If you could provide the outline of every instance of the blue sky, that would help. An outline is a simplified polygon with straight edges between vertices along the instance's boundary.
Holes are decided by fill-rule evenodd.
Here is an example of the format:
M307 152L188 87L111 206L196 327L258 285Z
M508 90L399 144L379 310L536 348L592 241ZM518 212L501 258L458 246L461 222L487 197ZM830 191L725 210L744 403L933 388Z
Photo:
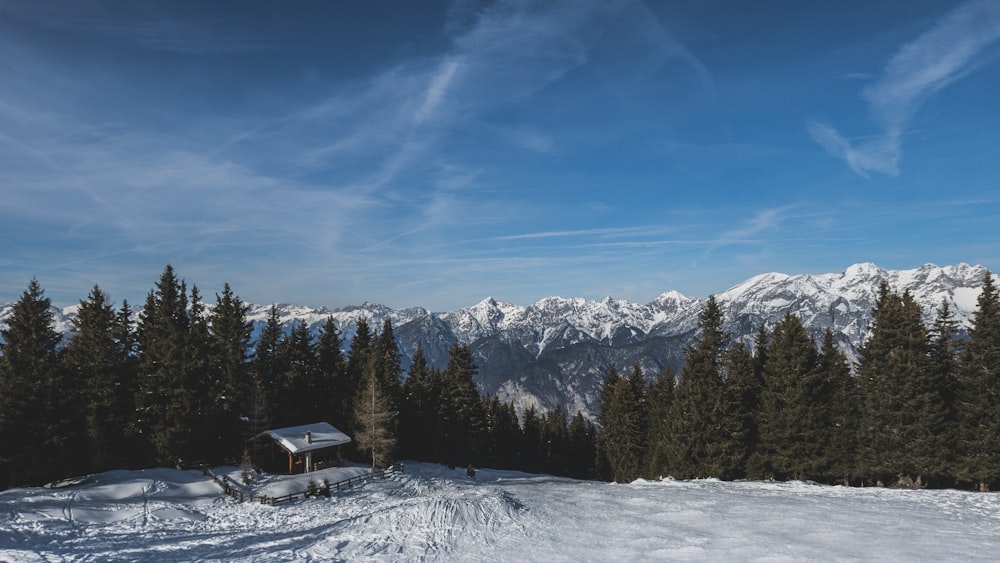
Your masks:
M422 306L441 311L472 304L487 296L525 306L548 295L648 301L668 289L703 298L761 272L827 273L867 260L893 270L965 262L1000 267L1000 2L696 1L568 0L564 2L488 1L244 2L28 2L0 0L0 302L15 301L35 276L56 304L73 305L97 283L114 299L141 303L167 262L210 299L227 281L244 300L338 307L369 300L393 307Z

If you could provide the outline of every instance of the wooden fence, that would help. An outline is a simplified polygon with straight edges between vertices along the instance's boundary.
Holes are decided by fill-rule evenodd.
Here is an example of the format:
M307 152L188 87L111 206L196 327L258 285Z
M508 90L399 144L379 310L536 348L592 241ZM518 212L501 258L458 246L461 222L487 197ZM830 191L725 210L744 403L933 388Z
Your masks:
M324 496L329 497L333 492L337 492L364 482L370 479L386 479L404 471L402 464L396 464L384 469L377 469L372 472L331 483L323 483L301 492L275 497L271 497L263 495L255 495L244 492L240 486L227 475L219 476L206 466L202 468L204 474L209 476L222 487L225 494L241 502L259 502L263 504L273 505L311 496Z

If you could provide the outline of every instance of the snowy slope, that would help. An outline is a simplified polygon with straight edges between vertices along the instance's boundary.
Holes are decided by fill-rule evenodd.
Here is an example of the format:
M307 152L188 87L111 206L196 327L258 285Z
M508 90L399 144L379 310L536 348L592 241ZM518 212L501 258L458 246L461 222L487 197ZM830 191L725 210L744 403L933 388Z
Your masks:
M278 506L242 504L219 494L217 486L199 473L169 470L117 471L98 475L88 484L66 489L17 489L0 493L0 561L41 561L64 560L108 561L221 560L231 561L380 560L504 561L823 560L942 561L992 560L1000 547L1000 496L956 491L905 491L832 487L804 483L639 481L626 485L579 481L520 473L480 470L475 480L437 465L408 464L408 473L386 481L376 481L326 499L309 499Z

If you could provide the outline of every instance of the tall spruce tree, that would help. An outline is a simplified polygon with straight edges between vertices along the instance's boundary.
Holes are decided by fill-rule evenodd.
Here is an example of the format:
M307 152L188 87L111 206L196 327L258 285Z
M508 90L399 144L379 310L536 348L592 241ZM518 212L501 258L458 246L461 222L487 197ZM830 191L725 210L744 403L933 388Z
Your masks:
M447 451L445 426L442 414L444 407L444 392L446 379L444 371L431 365L423 386L424 400L422 411L428 414L420 426L424 431L421 435L420 441L426 447L422 451L423 459L431 460L440 463L446 463L446 451Z
M489 454L485 460L491 467L512 469L519 468L519 449L522 439L522 432L513 403L505 403L495 396L486 400L487 430L489 434L488 442L490 447Z
M307 324L303 319L292 324L291 330L284 341L282 354L287 392L273 398L278 408L279 413L276 418L276 424L283 426L290 426L306 424L322 421L328 407L322 389L314 340Z
M520 453L520 467L526 472L541 472L544 465L544 458L542 452L542 420L533 404L523 410L523 418L521 434L522 438Z
M342 349L343 343L341 336L332 316L328 316L321 328L317 340L316 351L318 363L318 375L320 379L322 389L320 393L327 405L325 409L326 415L320 420L326 420L338 428L349 428L351 410L352 388L348 379L345 360Z
M620 483L629 482L639 477L645 468L645 459L644 454L648 441L645 407L645 390L641 368L636 365L628 378L617 377L617 371L610 369L605 380L605 389L602 389L602 402L598 420L601 425L598 436L598 458L602 464L603 478Z
M583 416L582 412L578 411L571 420L568 428L570 447L570 466L569 475L576 478L592 479L597 476L595 467L596 451L596 438L597 432L595 426ZM509 404L509 408L513 414L513 405Z
M189 459L211 462L235 461L242 445L228 441L233 439L232 424L225 411L224 389L213 364L213 347L206 308L196 285L192 285L189 300L190 331L187 335L188 363L186 370L191 391L192 424L191 433L191 446L188 453Z
M822 382L822 389L828 389L829 393L825 398L825 412L823 418L825 425L820 428L820 436L822 457L815 462L818 467L816 479L831 483L850 485L856 472L857 462L857 442L861 401L857 378L852 375L846 356L837 348L833 332L828 328L825 332L819 354L819 376Z
M232 290L227 282L221 294L216 294L216 305L209 316L211 367L215 378L217 403L214 408L220 416L218 423L222 437L220 446L227 457L234 457L242 451L243 441L248 438L249 430L242 420L251 418L251 398L254 391L250 367L250 345L252 325L247 318L249 308Z
M81 470L76 448L84 439L77 386L66 374L59 345L62 336L55 330L51 303L36 279L32 279L27 289L13 307L4 329L0 333L0 445L0 489L15 485L38 485L57 477L71 475Z
M869 479L882 484L894 483L898 480L908 483L922 478L929 470L918 455L921 450L920 443L925 437L916 430L919 423L927 416L921 396L926 388L928 369L928 334L919 307L907 291L901 296L891 291L884 281L880 286L879 297L874 310L871 334L860 350L861 361L858 370L863 388L864 404L860 442L863 446L862 455Z
M377 374L387 399L390 410L394 412L398 410L402 394L401 367L401 353L396 341L391 320L387 318L383 321L382 330L377 336L374 343L374 352L377 356Z
M464 344L455 343L449 350L449 359L444 373L441 393L440 414L444 458L450 466L478 465L480 460L479 446L483 433L484 416L479 393L474 380L478 370L469 347Z
M284 336L276 306L272 304L269 310L263 327L254 346L254 351L251 363L252 381L249 418L250 422L250 436L255 436L271 427L277 427L275 420L281 417L275 410L275 404L280 403L279 398L288 392L285 376L283 347Z
M907 449L912 460L917 481L915 486L947 486L954 483L956 444L960 441L955 409L955 399L958 387L955 336L957 326L946 300L937 310L934 322L928 336L930 340L925 350L927 357L921 364L919 376L911 382L911 408L915 415L910 426L910 439Z
M347 359L347 371L352 387L352 396L359 389L364 377L364 371L368 357L372 352L374 348L373 335L369 326L368 321L365 317L360 317L356 323L356 330L349 347Z
M139 378L136 402L139 419L139 428L152 448L152 462L171 465L188 460L215 460L218 456L218 420L214 407L216 389L208 367L207 346L207 325L197 291L192 292L193 298L189 301L185 282L178 277L171 266L167 265L155 287L148 295L137 329L139 345L138 366Z
M672 443L670 474L679 478L719 476L722 472L720 461L720 444L723 440L722 422L719 410L723 391L723 379L724 353L728 346L728 335L722 330L723 316L715 297L710 295L699 315L700 333L685 351L685 361L680 378L675 388L670 428Z
M129 405L128 421L124 429L129 445L129 449L126 456L128 467L139 467L144 460L149 459L148 452L148 444L140 432L136 399L139 388L138 351L139 344L138 339L136 317L131 305L124 298L116 314L116 320L113 326L113 332L121 357L122 368L125 375L125 388L120 389L123 403Z
M668 475L670 465L671 437L669 429L670 419L670 411L672 407L674 387L676 377L672 369L667 367L664 371L660 372L650 384L647 393L646 403L647 413L646 417L647 421L646 467L643 473L653 479Z
M411 360L407 378L403 386L403 396L399 412L400 422L398 432L400 454L406 458L412 459L429 460L435 455L432 449L434 442L433 437L437 431L437 416L436 397L432 396L431 374L422 345L418 343L418 347Z
M973 483L982 491L991 490L1000 478L1000 395L1000 296L991 273L987 272L984 276L976 313L962 354L959 371L960 381L960 425L962 454L957 476L964 481Z
M569 441L568 424L564 408L558 405L543 416L541 434L543 465L545 473L557 475L567 475L569 471L569 451L570 445Z
M89 461L88 471L98 472L131 466L136 461L132 457L137 445L133 441L134 433L130 431L134 426L135 374L132 358L133 347L128 317L120 314L103 291L95 285L86 299L80 302L77 316L72 319L73 327L70 339L66 347L66 368L81 390L80 396L88 438L87 448Z
M484 437L482 447L483 452L482 457L482 463L487 466L495 468L500 468L502 467L500 458L498 454L498 418L501 405L499 400L496 396L490 397L483 396L482 400L484 416Z
M621 377L613 363L606 372L599 391L599 408L597 418L598 433L596 441L595 460L595 465L599 478L608 481L614 480L609 456L616 445L610 441L612 434L605 432L617 415L614 411L614 397L615 389Z
M818 430L823 424L818 397L827 390L817 389L818 357L816 347L797 316L788 313L775 327L766 352L768 361L764 366L764 384L758 421L760 432L760 443L757 451L762 459L758 465L768 473L764 476L780 479L806 479L814 477L810 465L821 445L816 443Z
M753 357L743 342L738 342L726 353L726 375L723 386L719 410L721 426L719 453L719 462L721 469L719 477L723 479L739 479L747 476L747 463L756 450L759 437L755 416L758 409L762 383L758 378Z

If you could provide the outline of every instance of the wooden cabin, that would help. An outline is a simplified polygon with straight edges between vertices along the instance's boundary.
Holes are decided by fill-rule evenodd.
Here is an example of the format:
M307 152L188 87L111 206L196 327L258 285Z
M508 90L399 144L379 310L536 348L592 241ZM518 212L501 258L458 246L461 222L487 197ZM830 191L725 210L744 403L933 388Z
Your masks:
M251 439L264 449L258 448L254 461L269 471L280 472L284 470L283 458L287 457L287 470L289 474L306 473L326 467L339 466L341 461L340 446L351 442L351 438L327 422L320 422L298 426L267 430Z

